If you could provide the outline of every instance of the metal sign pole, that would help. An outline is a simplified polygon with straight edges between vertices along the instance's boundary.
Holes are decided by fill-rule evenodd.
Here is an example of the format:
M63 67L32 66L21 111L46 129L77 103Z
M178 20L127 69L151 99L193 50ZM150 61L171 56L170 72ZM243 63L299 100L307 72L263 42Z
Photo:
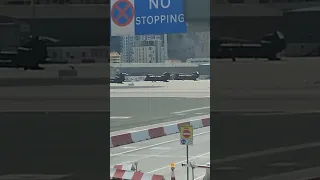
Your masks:
M195 169L192 165L192 180L194 180L194 169Z
M188 161L189 157L188 156L188 145L186 145L187 161L186 163L188 164L189 162ZM189 180L189 167L187 165L187 180Z

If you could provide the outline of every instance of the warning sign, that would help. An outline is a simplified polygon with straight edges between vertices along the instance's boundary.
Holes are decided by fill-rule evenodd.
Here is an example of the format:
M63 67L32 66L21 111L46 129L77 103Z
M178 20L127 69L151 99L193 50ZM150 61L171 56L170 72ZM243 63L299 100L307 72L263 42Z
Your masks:
M191 125L182 125L180 129L180 141L181 145L193 145L193 126Z

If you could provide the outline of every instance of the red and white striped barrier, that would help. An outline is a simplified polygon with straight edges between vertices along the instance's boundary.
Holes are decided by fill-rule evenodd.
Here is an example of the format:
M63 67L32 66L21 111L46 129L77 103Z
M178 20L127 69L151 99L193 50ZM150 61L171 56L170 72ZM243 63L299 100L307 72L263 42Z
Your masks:
M192 125L194 129L210 126L210 118L205 118L203 119L199 119L185 122L176 124L167 125L165 126L148 129L143 130L134 132L111 136L110 139L110 148L115 147L132 143L134 143L142 141L160 137L177 133L179 133L179 132L181 125Z
M136 169L134 165L135 164L121 164L123 165L119 164L121 165L114 165L114 167L112 168L117 169L128 171L135 171Z
M110 180L112 180L112 178L122 179L127 180L164 180L164 177L160 175L150 174L134 171L128 171L117 169L111 168L110 171Z

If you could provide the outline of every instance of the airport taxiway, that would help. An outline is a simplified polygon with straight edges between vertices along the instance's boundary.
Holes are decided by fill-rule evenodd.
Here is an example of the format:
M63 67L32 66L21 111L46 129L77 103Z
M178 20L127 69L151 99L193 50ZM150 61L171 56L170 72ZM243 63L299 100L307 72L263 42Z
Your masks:
M211 175L212 179L226 180L233 179L245 180L258 178L264 176L275 175L286 172L290 172L307 168L318 167L320 160L318 155L320 138L318 128L320 125L318 120L320 117L319 109L320 105L320 89L319 82L320 72L318 69L320 66L320 59L316 58L307 60L300 60L298 58L281 61L270 62L258 60L244 61L240 60L236 62L226 61L216 61L211 63L213 70L211 76L212 89L211 104L211 119L214 119L211 124L211 145L216 148L211 149L212 165L214 166L221 165L235 167L228 171L215 170Z
M133 86L128 85L131 83L119 84L112 84L110 90L110 111L111 115L110 118L111 122L110 125L111 131L116 131L141 126L189 118L209 114L210 110L210 80L200 80L198 81L181 81L159 82L134 82Z

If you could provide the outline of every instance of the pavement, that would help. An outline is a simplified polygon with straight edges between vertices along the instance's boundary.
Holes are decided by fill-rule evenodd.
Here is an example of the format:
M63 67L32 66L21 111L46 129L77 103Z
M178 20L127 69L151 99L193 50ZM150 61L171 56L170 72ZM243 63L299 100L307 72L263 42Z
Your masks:
M37 87L39 86L17 87L1 87L0 100L0 111L27 111L56 112L60 111L64 112L69 111L76 112L86 112L90 111L99 112L109 112L109 85L97 85L87 86L83 85L81 86L45 86Z
M210 84L210 80L201 80L199 81L181 81L159 82L154 83L150 82L134 82L134 86L129 86L128 83L118 85L118 84L111 85L110 94L110 106L111 118L110 129L112 132L136 127L174 121L209 114L210 106Z
M320 149L320 134L318 130L320 113L281 113L277 112L273 113L245 113L241 112L237 113L226 112L218 114L211 114L214 120L211 125L211 143L214 148L211 149L211 163L213 167L220 166L230 167L234 168L230 170L214 170L211 174L212 178L223 179L232 179L235 177L242 180L260 177L313 167L320 166L320 160L317 154Z
M41 112L0 112L0 135L1 139L0 158L0 180L4 174L53 174L68 175L68 177L61 180L71 180L76 179L80 180L95 179L104 179L108 177L105 173L105 169L109 166L109 157L104 155L109 149L109 145L106 143L107 139L104 134L108 134L109 121L106 121L110 114L102 112L64 112Z
M181 164L186 162L186 146L180 144L179 134L171 135L150 140L123 146L112 148L110 150L110 166L127 163L138 162L138 169L145 173L149 173L163 175L165 179L170 179L171 170L170 169L170 164L174 162L176 167L175 171L176 179L186 179L187 173L186 168L181 166ZM189 160L194 163L204 165L209 162L210 156L210 127L203 128L194 130L194 144L189 146ZM194 172L194 176L199 179L205 173L205 169L196 169ZM191 176L191 169L190 172L190 178Z
M111 130L127 129L128 127L137 128L142 125L149 125L169 121L187 119L191 117L197 117L209 114L209 81L201 81L195 82L191 81L177 82L178 86L171 86L175 84L171 82L165 84L157 83L160 87L153 91L151 83L141 82L141 86L147 86L147 88L139 88L139 83L135 83L135 88L129 87L127 83L119 86L116 93L111 92L112 101L111 106L118 104L118 107L126 105L133 107L142 106L127 114L120 109L116 109L113 116L129 116L133 118L125 121L111 118L111 123L106 121L110 116L110 104L109 85L92 85L74 84L70 85L62 84L43 84L43 79L56 78L56 69L49 75L40 75L35 72L22 73L13 77L2 76L3 80L14 84L3 83L0 90L0 116L1 122L0 127L1 137L7 137L2 143L0 162L0 175L11 173L15 174L24 173L42 173L70 175L67 179L103 179L108 178L105 170L109 165L109 156L104 156L109 150L109 145L105 144L109 126L115 127ZM149 106L158 107L144 117L141 112L146 112ZM193 105L185 105L198 100L198 95L200 100ZM74 82L76 79L62 79L67 80ZM132 98L132 96L141 98L141 100ZM155 103L162 103L161 107ZM162 105L170 107L164 109ZM37 82L31 85L30 81Z
M106 139L108 132L110 112L109 109L109 85L107 80L108 67L100 64L93 65L75 65L78 72L78 77L64 78L58 78L58 70L62 70L69 69L64 65L52 65L44 71L20 71L13 69L1 69L0 74L0 135L1 139L0 158L0 179L9 179L5 174L39 174L68 175L61 180L71 180L104 179L108 178L105 171L109 165L109 157L104 154L109 151L109 146ZM53 179L53 177L47 177L47 179ZM15 180L20 178L14 177Z
M254 180L267 176L275 176L284 173L292 173L298 170L319 167L320 161L318 154L320 140L318 131L320 114L320 88L319 84L320 72L318 68L320 64L319 59L300 60L296 59L286 59L282 61L269 62L265 61L240 60L234 63L227 61L217 61L212 63L211 86L211 117L212 121L211 128L211 152L212 179L226 180L233 179L245 180L250 179ZM305 177L309 175L306 172Z

